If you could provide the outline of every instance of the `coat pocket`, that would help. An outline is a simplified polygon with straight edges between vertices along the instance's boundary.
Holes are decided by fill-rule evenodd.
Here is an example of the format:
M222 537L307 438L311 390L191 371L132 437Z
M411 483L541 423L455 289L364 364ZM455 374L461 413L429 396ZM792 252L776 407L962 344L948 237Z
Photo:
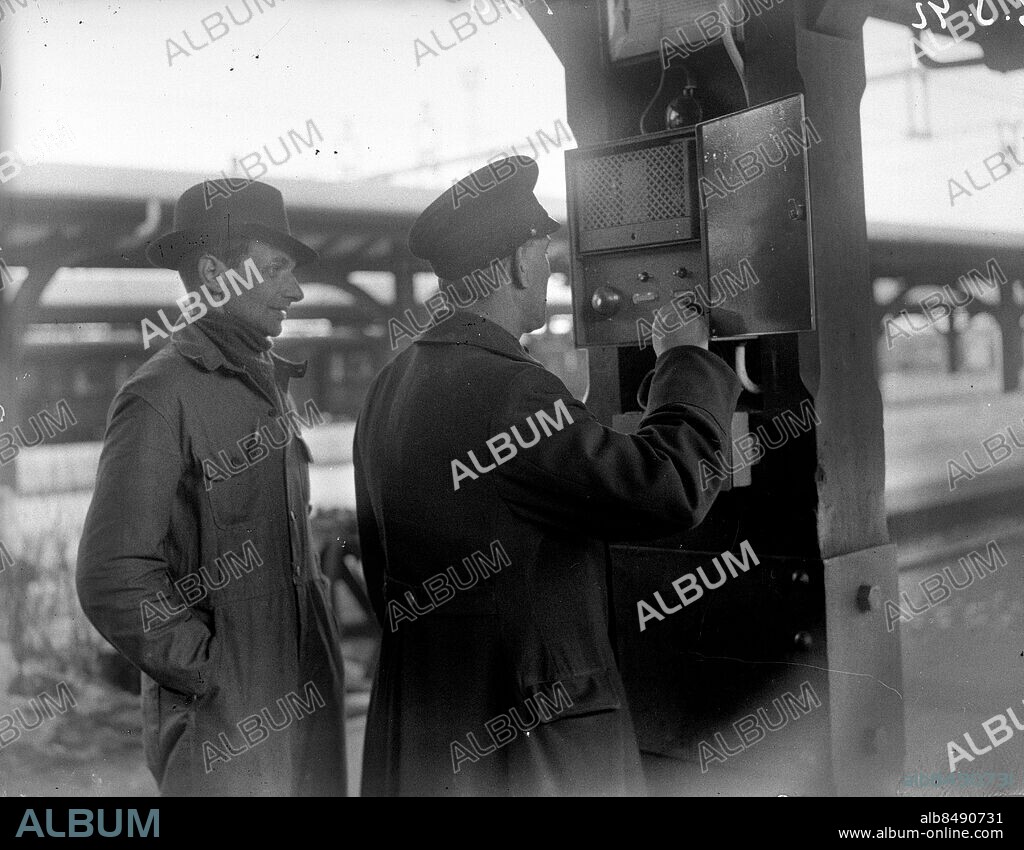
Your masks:
M188 793L194 782L192 753L195 701L190 697L164 688L147 676L143 675L143 745L147 763L163 794Z
M264 479L262 467L251 467L222 480L218 479L210 481L209 488L206 492L215 524L222 529L233 528L248 521L255 525L264 505L263 495L267 483Z
M521 690L524 700L529 699L536 711L540 722L547 723L560 719L620 709L622 705L622 690L616 673L605 669L597 669L573 676L562 677L556 680L522 685Z

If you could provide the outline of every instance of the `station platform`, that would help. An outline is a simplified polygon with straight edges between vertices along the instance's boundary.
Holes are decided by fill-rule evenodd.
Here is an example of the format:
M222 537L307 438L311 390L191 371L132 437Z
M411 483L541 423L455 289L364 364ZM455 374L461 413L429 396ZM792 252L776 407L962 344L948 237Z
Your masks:
M970 734L975 741L983 740L982 722L1016 704L1023 717L1024 607L1021 566L1024 556L1024 449L1016 449L999 464L950 490L946 464L969 451L979 467L990 465L981 444L987 437L1010 429L1024 438L1024 396L1001 394L994 380L974 383L970 377L923 378L919 375L883 379L887 510L891 534L898 547L899 589L922 607L920 582L995 539L1009 563L899 627L903 662L902 692L906 730L905 775L949 774L945 743ZM90 495L100 448L99 443L29 449L18 458L22 491L16 498L17 533L58 547L72 564ZM20 759L25 786L41 794L57 768L63 781L59 793L130 793L141 797L156 791L143 765L137 740L125 739L117 755L98 767L95 747L85 745L96 730L75 728L13 749L9 757ZM324 424L305 433L315 461L310 473L315 508L354 508L351 454L354 422ZM350 786L357 792L370 670L362 669L360 652L346 657L347 677L353 685L348 713ZM961 768L960 772L1012 774L1013 784L997 793L1024 794L1024 735L1019 735ZM140 720L135 696L85 691L83 697L96 704L90 716L111 716L110 727L136 729ZM879 789L879 793L982 795L992 790L946 787ZM0 687L13 673L13 664L0 645ZM0 710L21 699L0 690Z
M1024 519L1024 448L1016 447L1008 430L1024 443L1024 394L1002 394L994 376L923 376L918 373L912 376L887 376L882 380L886 467L886 507L891 537L898 546L902 566L916 562L955 539L966 541L985 535L986 529ZM968 480L958 475L951 490L948 463L954 461L970 471L965 451L981 473ZM992 464L981 442L1000 433L1012 451L994 450L1000 462Z
M1024 394L1001 394L994 376L915 375L882 377L886 467L886 508L892 536L898 545L916 549L936 536L947 537L951 528L967 531L999 517L1019 516L1024 509L1024 449L1016 447L1007 435L1008 427L1024 443ZM19 483L17 523L46 528L57 522L80 528L87 509L101 447L100 443L82 443L24 449L17 459ZM308 430L303 434L315 461L310 470L313 509L356 509L352 454L355 422L332 422ZM1002 432L1013 452L1001 462L970 480L959 479L951 491L947 463L953 459L965 466L965 450L980 468L991 465L981 441Z

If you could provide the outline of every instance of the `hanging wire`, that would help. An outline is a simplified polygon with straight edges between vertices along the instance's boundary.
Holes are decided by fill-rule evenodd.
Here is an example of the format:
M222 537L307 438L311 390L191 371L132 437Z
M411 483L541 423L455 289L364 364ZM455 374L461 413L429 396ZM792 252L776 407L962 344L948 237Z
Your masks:
M722 37L725 48L739 77L743 90L747 107L751 105L749 90L745 76L745 63L738 49L735 39L733 26L725 27L725 32Z
M646 124L646 119L650 111L654 104L660 98L664 85L667 68L667 63L664 49L660 52L661 64L661 73L659 83L656 91L654 95L647 105L640 117L639 128L640 135L645 135L647 132L645 128Z

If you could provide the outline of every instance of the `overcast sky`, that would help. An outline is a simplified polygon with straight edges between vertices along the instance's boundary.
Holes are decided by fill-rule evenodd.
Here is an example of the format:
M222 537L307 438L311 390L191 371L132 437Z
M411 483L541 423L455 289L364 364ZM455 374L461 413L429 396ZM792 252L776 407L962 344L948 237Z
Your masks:
M556 121L565 117L562 67L524 11L511 7L491 26L480 25L459 44L449 19L470 8L469 1L408 0L231 0L224 2L181 0L137 0L123 4L82 0L30 0L30 5L0 20L6 115L13 114L12 142L25 142L62 124L70 126L76 141L52 159L109 165L202 171L229 168L232 158L271 145L292 129L303 132L311 118L332 152L330 157L295 156L280 169L284 176L331 180L389 172L433 158L447 159L476 152L486 155L515 145L522 153L532 150L527 139L542 129L554 138ZM436 56L415 49L416 38L432 46ZM218 15L208 21L216 41L207 36L201 19ZM442 51L430 32L451 49ZM453 177L467 170L456 163ZM562 185L557 172L551 185Z
M232 160L268 145L276 151L291 129L306 135L309 119L324 137L326 156L296 154L276 171L283 176L335 181L398 172L428 160L450 163L427 176L399 173L396 181L425 180L443 187L500 150L531 153L540 131L556 139L559 119L565 124L564 77L560 64L526 13L492 6L490 0L213 0L134 0L130 3L71 0L0 0L4 145L34 149L43 160L139 168L232 173ZM862 107L868 219L1024 232L1024 166L1001 181L950 202L949 179L991 184L982 160L1011 144L1024 163L1024 84L1021 71L1005 75L983 69L929 72L924 88L909 88L905 77L870 81ZM872 20L865 29L868 78L909 67L908 31ZM541 156L541 195L564 195L563 150L569 146L562 136L561 147ZM474 28L459 43L450 19L469 10ZM931 137L910 138L910 123L931 128ZM493 20L496 8L502 19L485 27L477 15ZM205 31L201 19L207 18L215 41Z

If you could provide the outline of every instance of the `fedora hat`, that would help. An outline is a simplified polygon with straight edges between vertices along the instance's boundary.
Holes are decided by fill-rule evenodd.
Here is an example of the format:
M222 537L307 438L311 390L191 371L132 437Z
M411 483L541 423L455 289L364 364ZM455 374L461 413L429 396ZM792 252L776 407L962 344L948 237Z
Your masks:
M146 250L147 259L157 267L176 269L184 256L197 249L210 248L236 237L248 237L265 241L288 252L299 267L313 262L319 257L315 251L291 235L281 191L271 186L254 180L231 181L227 193L221 184L207 180L189 188L181 195L175 205L172 231L150 243ZM230 188L242 184L240 188Z

